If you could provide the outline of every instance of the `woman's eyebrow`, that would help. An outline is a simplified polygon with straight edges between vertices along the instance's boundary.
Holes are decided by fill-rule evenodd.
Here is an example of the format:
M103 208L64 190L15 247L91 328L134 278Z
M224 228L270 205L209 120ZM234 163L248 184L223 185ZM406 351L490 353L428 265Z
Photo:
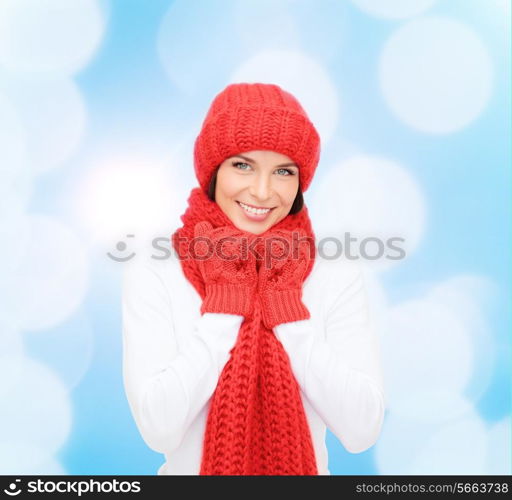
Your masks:
M237 155L233 157L237 157L241 158L250 163L256 164L257 162L254 160L248 157L241 155ZM277 168L281 168L291 166L298 168L298 166L294 163L284 163L286 164L277 165L276 169Z

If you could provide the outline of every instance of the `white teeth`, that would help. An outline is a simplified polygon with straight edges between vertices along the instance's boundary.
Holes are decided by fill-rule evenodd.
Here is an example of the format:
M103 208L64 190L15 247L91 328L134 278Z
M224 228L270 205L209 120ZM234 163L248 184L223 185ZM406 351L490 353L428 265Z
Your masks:
M243 208L250 213L257 214L259 215L264 214L270 211L270 209L256 209L248 206L240 202L239 203L242 207Z

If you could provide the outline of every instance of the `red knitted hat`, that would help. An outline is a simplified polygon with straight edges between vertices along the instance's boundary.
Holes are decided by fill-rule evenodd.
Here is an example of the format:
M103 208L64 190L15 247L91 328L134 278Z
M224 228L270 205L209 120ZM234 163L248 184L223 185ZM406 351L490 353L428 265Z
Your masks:
M253 83L237 83L229 85L214 98L194 145L194 164L196 176L202 189L207 192L211 177L219 165L227 158L243 152L254 150L271 150L288 156L299 166L299 182L302 193L308 188L319 160L320 152L320 138L316 129L295 97L275 84Z

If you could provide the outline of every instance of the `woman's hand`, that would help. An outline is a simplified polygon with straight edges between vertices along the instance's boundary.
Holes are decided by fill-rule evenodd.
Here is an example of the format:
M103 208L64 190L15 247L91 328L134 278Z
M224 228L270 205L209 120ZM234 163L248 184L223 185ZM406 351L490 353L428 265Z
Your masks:
M208 221L201 221L194 226L194 254L204 281L206 294L201 307L201 313L209 312L235 314L250 317L252 313L258 277L256 265L256 258L248 250L250 238L248 234L237 229L226 226L214 229Z
M311 259L313 259L311 244L306 233L300 230L289 231L285 230L271 230L265 238L264 245L264 258L260 265L258 275L258 290L262 303L262 315L265 326L271 328L282 323L301 320L310 318L310 313L302 301L302 285Z

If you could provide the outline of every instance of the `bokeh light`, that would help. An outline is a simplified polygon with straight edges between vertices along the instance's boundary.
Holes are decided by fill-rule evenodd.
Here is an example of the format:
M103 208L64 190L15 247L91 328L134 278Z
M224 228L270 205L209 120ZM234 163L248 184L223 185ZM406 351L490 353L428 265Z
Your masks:
M231 76L230 83L245 82L259 82L275 83L296 96L310 118L314 122L324 145L330 140L337 125L339 109L339 101L336 89L331 80L326 70L313 59L300 52L274 50L259 53L249 59L237 68Z
M118 157L100 163L83 177L72 198L78 221L82 223L88 232L88 244L98 244L112 250L119 239L126 240L126 235L133 235L130 240L130 248L147 251L154 237L169 236L171 228L176 226L179 219L182 197L180 193L180 181L178 175L173 175L171 167L147 163L142 158L139 162L136 158Z
M57 75L68 75L76 72L88 63L99 46L105 28L102 12L96 0L75 0L71 2L64 0L3 0L0 6L0 65L11 71L29 74L36 74L41 77L51 78Z
M387 0L384 2L380 0L351 0L353 4L366 13L377 17L381 17L387 19L402 19L419 15L425 12L436 4L437 0L416 0L412 2L409 0Z
M153 237L168 238L180 223L191 188L195 187L193 143L212 98L230 82L257 81L277 83L297 97L321 134L321 159L305 199L316 236L342 239L345 233L356 239L355 252L364 238L374 239L364 249L371 257L377 250L375 239L404 238L405 259L386 259L397 252L386 245L383 257L360 259L371 322L379 339L383 363L386 413L381 435L365 455L348 454L336 437L328 440L330 470L360 474L511 474L510 261L510 154L510 1L364 0L287 0L116 2L109 0L4 0L0 1L0 397L0 474L155 474L164 456L148 449L133 420L124 391L122 372L121 278L126 254L153 254Z
M389 397L387 401L392 412L405 416L432 421L446 417L446 412L453 411L445 406L452 404L451 396L462 392L469 380L475 355L469 336L462 323L451 310L438 303L425 299L421 300L411 300L392 307L389 312L383 348Z
M32 215L21 218L18 235L24 242L15 267L4 276L4 285L1 289L0 311L21 329L30 330L44 329L56 325L74 313L76 309L83 299L87 288L89 275L88 259L85 247L72 230L57 220L43 215Z
M38 174L64 164L76 150L82 139L87 121L86 108L80 91L76 83L69 79L59 79L48 81L32 81L20 79L12 79L4 83L5 90L13 101L20 115L26 139L26 147L29 153L27 161L33 173ZM36 108L38 113L33 113Z
M45 449L30 442L16 441L0 441L0 469L3 475L67 475L68 473L62 465Z
M319 238L336 238L345 252L349 251L352 256L358 256L368 266L378 269L385 269L400 262L399 257L403 258L409 256L419 244L426 224L426 209L424 198L418 185L409 172L395 162L382 158L365 155L358 155L330 168L317 185L309 206L316 233ZM346 240L347 237L353 238L353 242Z
M438 17L413 20L397 29L384 45L379 63L379 78L383 96L393 113L408 125L423 132L442 134L458 131L469 124L481 114L488 102L491 95L493 80L493 69L487 49L475 33L467 26L455 20Z
M70 433L72 421L72 409L69 394L59 378L51 368L30 358L23 358L23 369L18 373L11 374L15 379L10 391L3 395L2 411L0 415L0 442L9 442L29 443L36 446L48 454L53 454L64 444ZM32 460L28 456L27 461Z

